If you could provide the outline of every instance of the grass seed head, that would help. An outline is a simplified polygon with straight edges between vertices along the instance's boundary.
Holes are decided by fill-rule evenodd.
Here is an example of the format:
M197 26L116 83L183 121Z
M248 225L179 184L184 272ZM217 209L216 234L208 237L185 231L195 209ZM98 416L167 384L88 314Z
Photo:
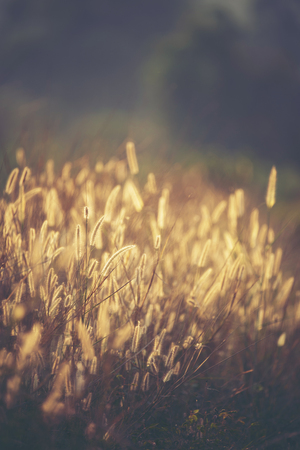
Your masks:
M20 187L22 186L29 180L31 172L29 168L27 167L26 166L23 170L22 174L19 181L19 185Z
M91 234L90 241L90 245L93 246L95 245L96 241L97 235L100 231L104 220L105 220L105 216L102 216L97 222L94 227Z
M85 221L86 219L86 222L89 218L89 208L88 206L84 206L83 211L83 215Z
M133 142L130 141L126 143L126 149L127 159L130 171L131 174L134 175L138 173L139 171L138 163L137 160L136 155L135 146Z
M270 209L274 206L276 199L276 188L277 176L277 172L275 166L273 166L270 173L269 179L266 196L266 204L268 209Z
M10 195L11 194L14 192L16 186L17 178L19 173L19 169L17 168L15 168L10 174L6 184L5 192Z

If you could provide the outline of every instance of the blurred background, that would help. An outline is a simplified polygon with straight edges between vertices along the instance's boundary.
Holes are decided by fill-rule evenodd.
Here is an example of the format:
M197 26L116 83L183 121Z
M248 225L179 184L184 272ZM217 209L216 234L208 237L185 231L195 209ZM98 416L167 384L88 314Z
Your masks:
M14 154L16 147L23 146L34 162L50 155L59 163L89 151L107 155L122 151L122 143L129 138L136 142L138 152L158 157L164 154L169 161L196 161L204 159L217 178L222 178L224 170L230 178L233 169L242 181L253 176L252 164L270 169L271 164L279 164L286 175L283 184L289 192L298 192L300 157L300 2L295 0L29 0L0 0L0 140L2 172L15 165Z

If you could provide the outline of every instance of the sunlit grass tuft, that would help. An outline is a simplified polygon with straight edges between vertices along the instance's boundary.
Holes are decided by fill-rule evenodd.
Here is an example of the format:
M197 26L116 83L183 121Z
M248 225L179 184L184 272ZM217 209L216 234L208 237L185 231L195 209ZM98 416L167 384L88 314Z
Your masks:
M201 183L194 184L191 196L187 176L156 180L154 173L149 173L146 185L141 188L134 144L127 143L128 173L125 160L114 159L105 164L98 162L95 168L66 163L60 175L56 175L52 161L47 162L44 173L35 173L35 168L14 169L7 181L4 197L1 201L1 331L0 368L2 409L7 416L29 404L40 410L40 421L54 431L62 424L80 423L81 442L124 448L146 447L157 437L160 448L187 448L194 439L199 448L219 448L220 434L228 417L223 410L211 418L210 411L227 401L239 403L239 399L245 398L252 408L249 418L257 414L256 406L261 390L266 397L283 382L286 405L291 401L291 388L300 369L300 358L291 364L300 329L300 313L297 274L284 267L285 254L281 244L281 231L272 220L271 209L275 205L276 168L271 171L265 204L257 210L242 189L237 189L228 196ZM237 448L259 441L261 436L252 437L249 421L239 418L237 428ZM155 423L162 419L161 410L170 415L163 445L160 437L162 430ZM48 448L55 448L59 439L54 432ZM5 442L14 441L7 428ZM211 431L204 420L210 420Z

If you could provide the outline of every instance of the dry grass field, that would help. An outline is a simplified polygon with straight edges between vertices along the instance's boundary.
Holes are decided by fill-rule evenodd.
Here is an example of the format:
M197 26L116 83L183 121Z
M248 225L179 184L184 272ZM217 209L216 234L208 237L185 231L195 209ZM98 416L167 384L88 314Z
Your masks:
M2 449L215 449L300 448L300 355L300 292L296 254L291 256L291 225L277 225L272 213L276 198L276 168L272 169L259 205L253 205L250 194L238 189L228 195L203 182L200 173L176 171L162 178L150 173L142 186L134 144L128 141L123 159L111 159L105 164L100 160L91 168L86 159L65 163L60 173L55 173L53 161L48 160L44 168L27 167L23 149L17 151L17 166L9 176L0 203L0 439Z

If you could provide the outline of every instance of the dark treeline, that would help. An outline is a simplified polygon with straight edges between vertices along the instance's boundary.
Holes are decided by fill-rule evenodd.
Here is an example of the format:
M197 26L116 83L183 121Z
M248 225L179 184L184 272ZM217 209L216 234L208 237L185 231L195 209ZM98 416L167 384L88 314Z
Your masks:
M3 92L7 89L21 93L32 99L43 98L77 116L100 111L120 110L133 116L142 113L160 121L173 139L200 148L211 145L228 150L251 151L283 161L299 161L300 135L299 119L300 115L300 5L296 0L244 0L237 3L229 1L158 1L87 0L84 4L79 0L13 0L0 3L0 79L3 109L8 100L3 101Z
M216 144L229 149L252 149L260 154L280 160L290 159L299 161L300 135L299 119L300 113L300 55L298 43L300 42L300 4L292 0L260 1L252 2L251 14L247 22L237 19L223 8L207 9L200 9L197 15L188 15L181 28L181 47L175 37L164 44L156 58L164 68L163 79L159 84L160 74L154 86L160 86L160 108L168 112L170 126L173 133L181 134L194 145Z

